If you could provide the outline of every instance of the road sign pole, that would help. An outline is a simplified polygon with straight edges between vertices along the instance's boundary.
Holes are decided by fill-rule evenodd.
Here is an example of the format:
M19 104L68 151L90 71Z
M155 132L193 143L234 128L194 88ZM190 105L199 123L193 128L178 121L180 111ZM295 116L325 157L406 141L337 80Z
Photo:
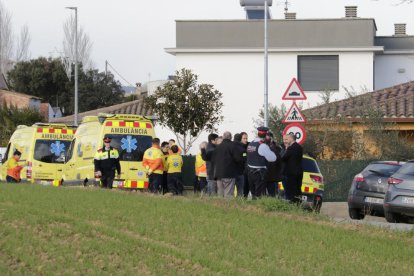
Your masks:
M268 0L265 0L264 3L264 127L268 127L269 122L268 109L268 49L267 28L267 18Z

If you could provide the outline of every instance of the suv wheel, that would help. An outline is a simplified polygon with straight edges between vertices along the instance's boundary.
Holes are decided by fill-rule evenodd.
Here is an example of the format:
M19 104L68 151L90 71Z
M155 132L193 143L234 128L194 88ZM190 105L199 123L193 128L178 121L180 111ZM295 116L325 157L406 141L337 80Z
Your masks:
M350 218L356 220L360 220L364 219L365 215L362 211L361 209L355 208L349 208L349 214Z
M399 216L398 215L398 214L392 212L386 211L385 212L385 218L387 222L392 223L397 223L401 222L401 220Z

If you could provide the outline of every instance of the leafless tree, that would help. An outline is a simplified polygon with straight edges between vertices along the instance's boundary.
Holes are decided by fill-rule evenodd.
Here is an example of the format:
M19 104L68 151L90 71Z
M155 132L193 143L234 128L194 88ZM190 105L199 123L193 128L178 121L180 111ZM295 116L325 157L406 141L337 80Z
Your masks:
M13 34L11 20L11 15L6 9L0 0L0 72L4 74L10 69L12 64L13 42Z
M29 47L31 40L28 27L29 26L25 25L21 28L19 39L17 40L16 51L16 61L20 61L27 60L30 58Z
M73 64L75 60L75 18L72 14L66 21L63 25L64 34L63 45L63 55L62 59L65 66L68 77L70 77ZM89 69L93 67L93 63L90 58L92 47L92 43L88 34L84 31L83 27L78 27L78 62L82 64L85 69Z
M24 25L22 28L19 36L15 36L13 30L11 13L8 11L0 0L0 72L6 75L7 72L13 67L15 63L29 58L29 46L31 41L28 26Z

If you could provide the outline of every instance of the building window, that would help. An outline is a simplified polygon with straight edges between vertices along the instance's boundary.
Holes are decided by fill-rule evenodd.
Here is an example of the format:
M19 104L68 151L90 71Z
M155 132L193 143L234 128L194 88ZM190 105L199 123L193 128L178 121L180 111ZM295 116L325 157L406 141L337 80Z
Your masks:
M326 55L320 56L298 56L298 80L302 88L306 91L316 91L335 90L339 90L339 55L330 56Z

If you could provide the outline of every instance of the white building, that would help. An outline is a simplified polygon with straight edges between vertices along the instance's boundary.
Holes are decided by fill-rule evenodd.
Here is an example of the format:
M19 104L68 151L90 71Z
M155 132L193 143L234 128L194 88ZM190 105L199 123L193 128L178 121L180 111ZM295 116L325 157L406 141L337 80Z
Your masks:
M357 18L356 13L348 12L346 17L334 19L295 19L268 20L269 104L280 105L282 96L293 77L298 79L308 98L303 107L314 106L321 102L320 92L326 90L336 91L332 100L345 97L345 89L361 92L371 91L414 79L414 37L401 32L389 37L376 37L377 28L373 18ZM224 120L219 131L229 130L233 133L244 131L251 133L253 129L253 120L258 118L259 110L263 107L264 98L263 94L264 88L263 20L176 20L176 47L165 49L169 53L176 56L176 69L185 68L192 69L199 77L199 82L213 84L223 95L224 106L223 110Z

